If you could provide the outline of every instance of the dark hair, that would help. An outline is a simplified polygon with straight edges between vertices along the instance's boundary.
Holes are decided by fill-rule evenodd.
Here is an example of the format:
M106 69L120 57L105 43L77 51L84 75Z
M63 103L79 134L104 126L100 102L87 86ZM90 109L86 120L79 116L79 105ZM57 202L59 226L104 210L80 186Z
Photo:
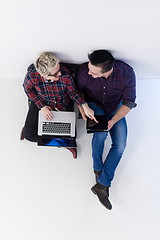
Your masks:
M89 61L90 61L92 65L99 67L101 67L103 73L108 71L112 69L114 61L114 58L110 52L106 50L96 50L90 54L88 54Z

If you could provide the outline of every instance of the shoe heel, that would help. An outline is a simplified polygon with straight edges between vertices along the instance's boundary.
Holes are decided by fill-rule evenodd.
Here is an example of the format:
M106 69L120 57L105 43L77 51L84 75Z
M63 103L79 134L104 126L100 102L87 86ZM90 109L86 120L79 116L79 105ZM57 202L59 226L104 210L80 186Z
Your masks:
M23 131L24 133L24 127L23 127L20 134L20 140L24 140L24 136Z

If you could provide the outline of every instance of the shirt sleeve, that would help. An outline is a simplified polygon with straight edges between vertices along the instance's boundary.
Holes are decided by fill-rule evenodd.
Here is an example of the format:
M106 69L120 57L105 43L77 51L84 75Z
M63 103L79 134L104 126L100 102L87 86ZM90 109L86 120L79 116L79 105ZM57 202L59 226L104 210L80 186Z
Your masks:
M136 102L135 104L136 94L136 79L135 74L132 68L131 68L130 72L128 72L126 77L127 81L125 82L127 82L123 93L122 100L122 104L130 108L131 109L137 106Z
M32 74L28 73L25 78L24 81L23 85L25 93L27 94L28 98L36 104L39 109L40 109L44 106L45 106L44 102L43 101L40 97L36 92L34 87L35 83L34 85L34 78L30 75Z
M67 79L67 91L71 99L77 103L79 105L81 105L85 103L86 102L84 98L79 94L75 86L75 84L72 77L70 76L68 76Z

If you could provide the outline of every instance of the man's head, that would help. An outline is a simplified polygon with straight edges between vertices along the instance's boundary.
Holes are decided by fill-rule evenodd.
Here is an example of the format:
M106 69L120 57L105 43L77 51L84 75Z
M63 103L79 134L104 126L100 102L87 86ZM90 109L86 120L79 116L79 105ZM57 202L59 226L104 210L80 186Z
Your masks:
M93 78L103 77L108 78L111 74L113 70L113 67L114 59L111 53L106 50L97 50L88 55L89 61L89 65L88 63L89 71L88 73L90 76L91 74Z
M44 77L49 80L49 79L52 80L56 81L59 80L59 76L61 75L59 61L53 54L44 52L46 53L42 53L36 61L35 64L36 69L40 75Z

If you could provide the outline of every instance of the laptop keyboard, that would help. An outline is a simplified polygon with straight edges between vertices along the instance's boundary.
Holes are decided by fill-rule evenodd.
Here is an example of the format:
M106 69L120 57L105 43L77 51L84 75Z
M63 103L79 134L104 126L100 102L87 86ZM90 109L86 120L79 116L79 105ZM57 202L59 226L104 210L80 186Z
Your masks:
M52 133L59 134L57 133L64 134L71 134L71 123L54 122L53 122L43 122L43 133Z

